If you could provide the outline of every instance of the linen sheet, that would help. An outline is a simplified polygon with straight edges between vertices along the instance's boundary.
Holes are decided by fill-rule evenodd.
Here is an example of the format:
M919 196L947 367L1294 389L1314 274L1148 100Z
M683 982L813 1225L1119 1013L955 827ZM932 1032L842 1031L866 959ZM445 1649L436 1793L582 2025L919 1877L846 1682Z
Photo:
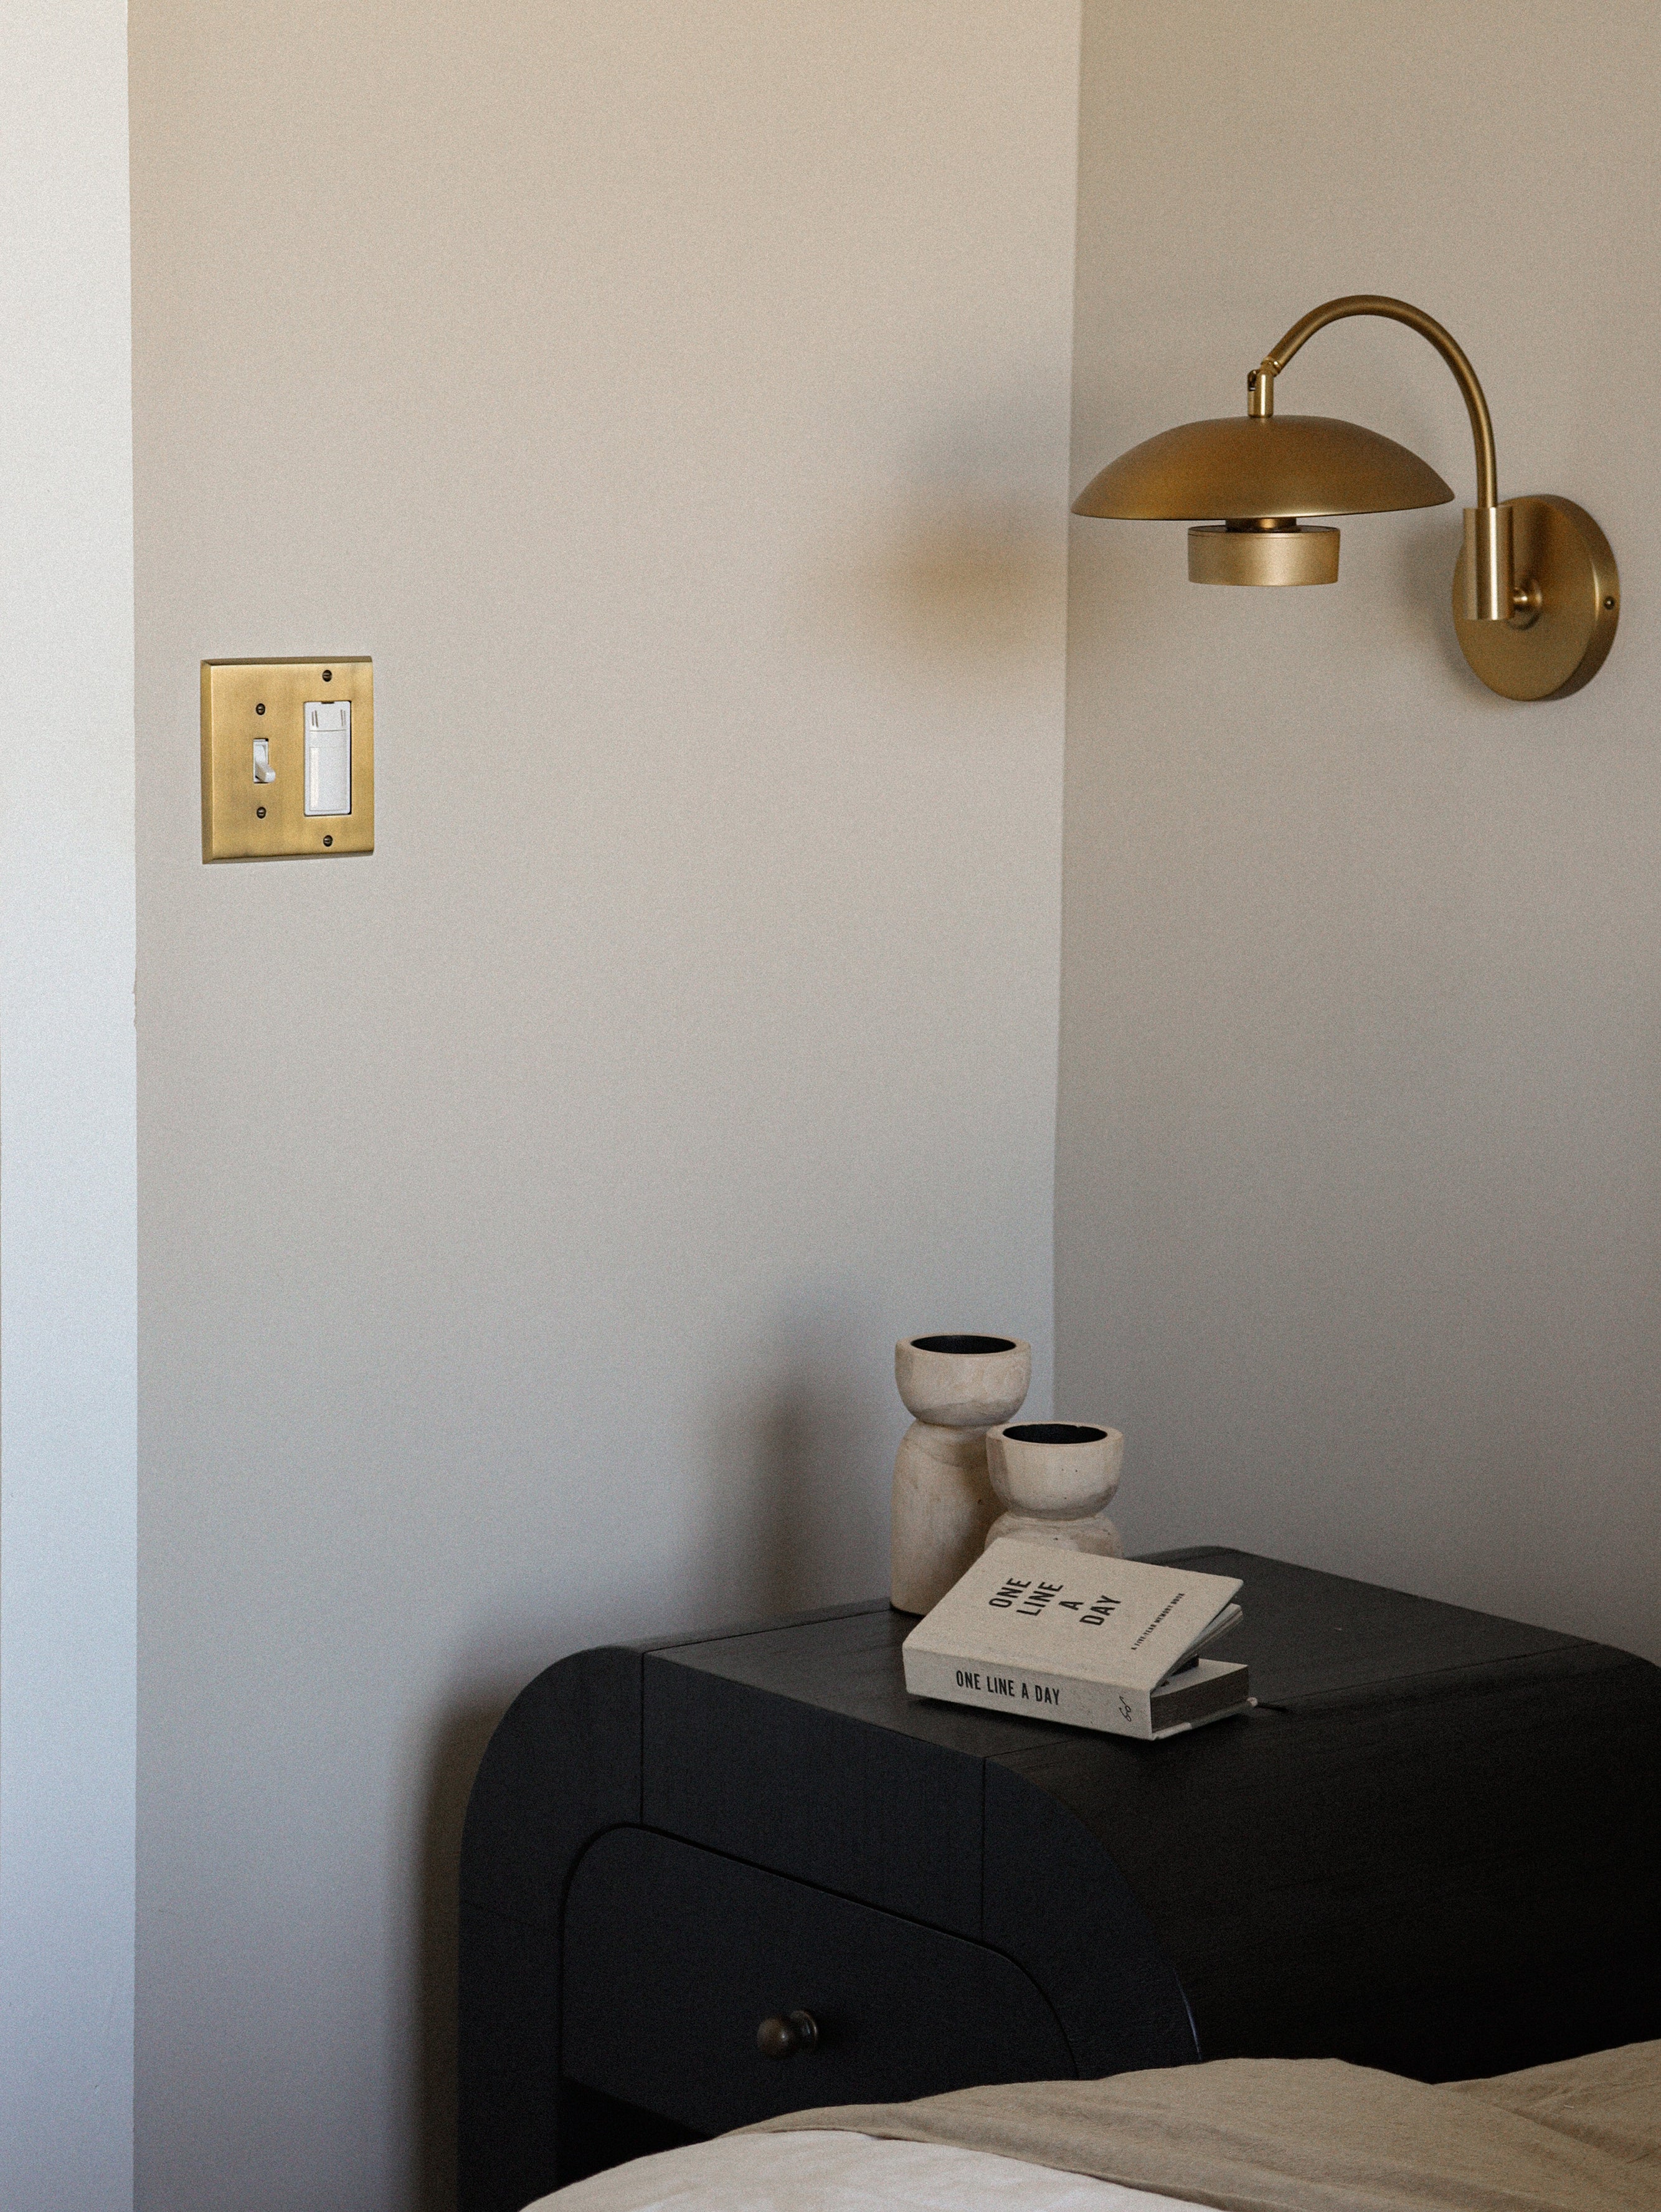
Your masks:
M986 2152L837 2132L796 2131L786 2136L734 2135L630 2162L540 2199L530 2212L1193 2212L1178 2202L1073 2173L1047 2170Z
M993 2153L1229 2212L1661 2212L1661 2041L1476 2081L1431 2086L1333 2060L1231 2060L1105 2078L971 2088L905 2105L837 2107L770 2120L734 2139L832 2129Z

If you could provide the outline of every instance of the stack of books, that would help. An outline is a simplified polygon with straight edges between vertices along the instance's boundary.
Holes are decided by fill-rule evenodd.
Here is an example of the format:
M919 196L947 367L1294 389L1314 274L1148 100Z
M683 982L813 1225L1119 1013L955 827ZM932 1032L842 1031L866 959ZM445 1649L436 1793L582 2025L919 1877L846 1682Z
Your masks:
M906 1689L911 1693L1155 1741L1245 1709L1250 1704L1248 1668L1200 1656L1241 1620L1238 1579L1077 1552L1052 1544L1002 1540L994 1543L907 1638L903 1652Z

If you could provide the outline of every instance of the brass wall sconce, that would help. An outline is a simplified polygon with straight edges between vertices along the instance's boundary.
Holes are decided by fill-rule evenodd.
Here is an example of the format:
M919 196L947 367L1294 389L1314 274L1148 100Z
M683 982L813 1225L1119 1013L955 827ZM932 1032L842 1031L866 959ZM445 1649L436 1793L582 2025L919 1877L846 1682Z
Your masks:
M1520 701L1565 696L1588 684L1607 658L1619 618L1619 579L1614 556L1599 525L1573 501L1550 495L1499 501L1494 438L1486 397L1466 356L1443 326L1409 303L1378 295L1347 295L1315 308L1294 325L1248 376L1246 416L1187 423L1158 434L1109 463L1074 503L1074 514L1131 520L1189 520L1189 576L1191 582L1281 586L1337 581L1339 530L1305 526L1308 517L1403 510L1451 501L1454 492L1424 461L1396 442L1358 425L1329 417L1275 415L1275 382L1306 340L1333 321L1361 314L1395 319L1418 331L1439 352L1457 381L1469 413L1475 447L1477 504L1464 510L1463 545L1453 574L1453 617L1460 646L1475 673L1494 691Z

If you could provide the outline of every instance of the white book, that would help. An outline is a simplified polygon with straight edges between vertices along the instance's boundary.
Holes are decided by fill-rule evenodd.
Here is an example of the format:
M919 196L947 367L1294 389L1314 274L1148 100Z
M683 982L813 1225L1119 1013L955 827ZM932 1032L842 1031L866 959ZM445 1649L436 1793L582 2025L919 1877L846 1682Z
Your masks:
M1007 1540L993 1544L906 1638L902 1652L908 1692L1153 1741L1244 1707L1249 1698L1248 1668L1196 1656L1240 1619L1238 1579L1074 1551L1056 1545Z

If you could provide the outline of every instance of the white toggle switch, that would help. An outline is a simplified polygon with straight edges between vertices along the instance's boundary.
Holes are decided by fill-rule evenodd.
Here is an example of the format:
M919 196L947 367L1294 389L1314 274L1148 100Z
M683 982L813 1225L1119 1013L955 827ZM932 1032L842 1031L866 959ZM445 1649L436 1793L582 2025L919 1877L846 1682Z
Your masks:
M252 741L253 779L257 784L268 784L276 781L276 771L271 765L269 757L269 739L259 737Z
M304 709L305 775L304 811L307 816L346 816L351 813L350 702L307 702Z

